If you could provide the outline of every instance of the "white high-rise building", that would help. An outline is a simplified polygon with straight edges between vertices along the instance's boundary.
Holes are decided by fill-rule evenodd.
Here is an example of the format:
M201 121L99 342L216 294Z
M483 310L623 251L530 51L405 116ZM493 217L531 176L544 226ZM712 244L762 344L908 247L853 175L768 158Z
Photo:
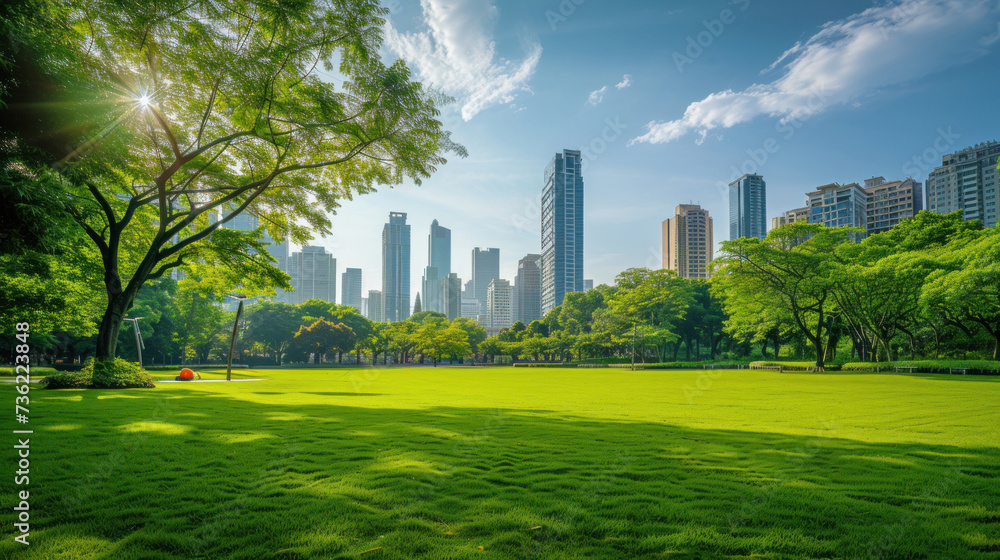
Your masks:
M969 220L980 219L988 229L997 225L998 195L997 163L1000 156L1000 142L992 141L973 146L942 157L942 164L929 174L926 187L927 195L927 209L933 212L944 214L962 210L964 219Z
M487 317L486 326L494 328L504 328L509 327L513 324L512 291L509 281L502 279L495 279L490 282L487 291Z

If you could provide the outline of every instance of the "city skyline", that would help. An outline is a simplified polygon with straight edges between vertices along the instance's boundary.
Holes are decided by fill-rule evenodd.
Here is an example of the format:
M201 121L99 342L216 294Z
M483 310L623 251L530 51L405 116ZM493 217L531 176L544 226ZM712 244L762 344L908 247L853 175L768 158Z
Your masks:
M325 247L345 265L378 272L378 232L387 210L405 211L421 233L436 218L454 231L453 268L465 281L472 247L501 247L501 278L513 278L519 257L538 251L538 185L551 154L564 148L583 149L586 157L588 240L584 255L586 275L602 285L630 266L660 266L660 223L678 203L699 204L715 217L714 240L728 239L728 183L744 173L761 173L768 181L767 220L802 205L805 191L830 182L849 183L876 176L924 182L943 155L997 137L995 101L977 92L995 90L1000 76L982 69L1000 66L996 42L983 46L996 35L1000 11L974 0L948 11L942 2L926 2L923 33L888 7L855 0L802 7L794 2L716 4L692 2L636 3L625 18L613 5L581 3L570 16L560 15L558 5L514 0L502 4L466 1L454 2L455 20L442 21L418 4L394 5L388 20L395 33L383 53L388 60L403 56L416 75L458 99L444 108L441 119L470 153L468 159L452 158L419 187L405 185L354 198L333 217L332 235L312 241ZM741 97L721 95L729 90L741 95L756 84L769 93L796 78L801 78L812 113L742 113L736 107ZM728 127L712 122L686 122L702 126L668 142L632 141L648 134L647 124L682 121L689 107L703 108L708 97L729 104L705 114L732 115L737 122ZM495 54L480 58L458 49L444 50L436 59L408 38L427 37L431 49L437 45L431 28L471 39L460 44L495 44ZM689 47L726 8L733 12L732 21L706 46ZM806 63L819 54L830 55L822 71L842 78L823 84ZM419 281L427 258L422 242L414 245L411 276ZM470 76L468 83L497 83L476 94L448 77ZM585 31L597 29L602 41L587 41ZM379 288L371 273L365 276L365 289ZM844 58L852 48L863 48L864 57ZM866 32L876 32L871 45L861 44ZM587 60L587 72L581 72L573 60ZM956 93L953 83L973 85ZM545 16L550 10L566 20Z

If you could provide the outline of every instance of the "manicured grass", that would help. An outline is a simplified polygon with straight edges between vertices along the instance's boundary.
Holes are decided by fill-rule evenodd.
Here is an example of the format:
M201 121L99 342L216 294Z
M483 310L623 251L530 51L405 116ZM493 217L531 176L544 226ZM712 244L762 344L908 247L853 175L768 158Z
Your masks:
M14 544L10 531L0 546L0 557L29 560L248 559L390 559L764 558L997 559L1000 548L1000 379L972 376L872 374L795 374L758 371L629 371L612 369L428 368L239 371L241 376L269 378L263 382L163 384L152 390L32 390L31 547ZM11 445L0 456L0 467L7 477L15 470ZM7 482L0 503L10 520L15 491ZM0 393L13 409L14 387L4 386Z

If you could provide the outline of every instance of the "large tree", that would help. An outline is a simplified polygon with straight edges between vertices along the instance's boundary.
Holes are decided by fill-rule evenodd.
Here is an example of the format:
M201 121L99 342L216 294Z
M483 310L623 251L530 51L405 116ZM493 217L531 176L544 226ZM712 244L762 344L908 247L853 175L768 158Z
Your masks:
M274 239L290 235L293 242L305 242L312 233L329 234L329 217L341 200L409 179L417 183L431 174L449 150L464 155L437 119L436 98L411 79L405 63L383 64L379 58L385 11L376 0L230 1L178 0L138 3L121 0L85 0L52 6L43 14L58 34L44 43L56 46L38 56L37 65L56 91L48 120L71 132L72 149L54 147L52 165L61 175L65 209L100 253L106 302L97 339L97 358L113 358L122 321L142 285L185 263L203 260L261 281L262 287L284 284L284 277L273 270L260 242L261 231L241 233L220 229L244 212L257 216ZM137 255L134 263L122 261L125 253Z
M848 228L828 228L820 224L794 223L771 231L765 239L743 238L723 242L720 258L713 262L713 283L717 284L717 290L726 296L727 311L736 315L741 314L732 305L756 305L757 298L769 305L785 308L798 331L813 345L816 357L815 366L820 371L824 370L829 319L837 311L833 292L836 280L833 275L836 266L836 248L846 241L852 230Z

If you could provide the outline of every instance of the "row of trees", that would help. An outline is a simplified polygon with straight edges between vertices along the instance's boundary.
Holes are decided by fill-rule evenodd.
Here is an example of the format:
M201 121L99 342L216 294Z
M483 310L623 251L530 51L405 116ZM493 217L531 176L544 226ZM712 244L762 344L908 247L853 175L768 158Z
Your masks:
M772 231L764 240L743 238L722 243L723 256L714 263L713 291L723 299L729 331L758 340L773 340L775 344L792 333L806 339L812 346L817 369L836 356L839 340L846 338L851 342L852 354L866 361L894 360L904 346L913 357L919 354L940 357L945 338L963 338L967 348L1000 360L1000 228L984 229L979 221L964 221L960 212L943 216L925 211L884 233L871 236L856 244L849 239L854 230L798 222Z

